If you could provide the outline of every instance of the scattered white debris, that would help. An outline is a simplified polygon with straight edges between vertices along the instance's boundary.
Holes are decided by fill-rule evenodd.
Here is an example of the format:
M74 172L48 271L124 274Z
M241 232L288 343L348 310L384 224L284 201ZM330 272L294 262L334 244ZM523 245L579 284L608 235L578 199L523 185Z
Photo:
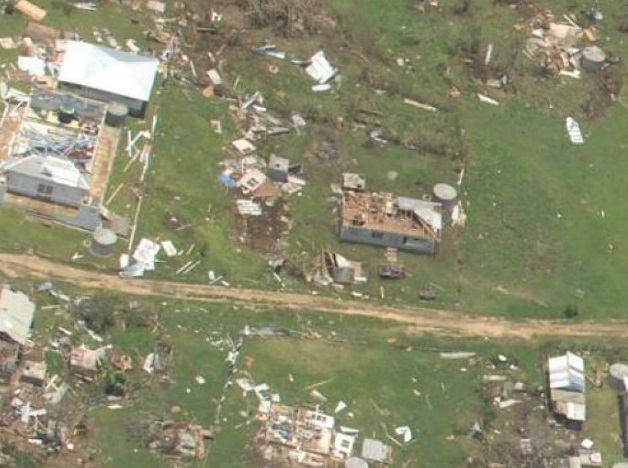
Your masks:
M171 257L176 256L178 252L171 240L161 241L161 245L164 250L165 254L169 257Z
M394 428L395 434L400 435L404 443L408 443L412 441L412 432L410 427L408 426L402 426Z
M571 71L565 70L564 69L559 71L559 75L564 76L570 77L576 79L580 79L581 75L581 74L580 70L575 70Z
M18 68L23 71L27 71L31 75L37 77L42 77L45 73L45 69L46 65L45 61L37 57L23 56L18 56Z
M215 134L222 134L223 132L221 121L212 119L211 121L210 119L210 125Z
M340 426L340 431L347 434L358 434L360 430L352 428L344 426Z
M195 379L198 384L201 385L207 382L206 381L202 376L196 376L196 378Z
M347 404L344 401L340 400L337 404L335 410L333 411L337 414L347 408Z
M236 384L242 389L244 393L243 396L246 396L246 394L254 390L255 385L252 381L246 378L240 378L236 379Z
M262 214L262 209L260 203L252 200L241 199L236 201L237 210L240 215L254 216L258 216Z
M222 78L216 69L212 69L205 72L212 83L214 86L222 85L223 81Z
M483 94L478 93L477 96L480 101L480 102L490 104L495 106L499 106L500 103L498 101Z
M5 38L0 38L0 48L7 49L13 49L17 48L17 45L13 38L9 37L3 37Z
M136 248L133 254L133 259L143 266L146 271L150 271L154 270L156 257L161 248L161 245L147 238L142 238Z
M327 84L319 84L313 85L311 89L312 89L313 92L322 92L331 90L332 87L331 84L325 83Z
M510 399L506 399L508 400L503 400L498 402L498 405L500 409L503 409L508 408L515 405L516 404L520 403L520 400Z
M158 356L154 353L149 353L146 357L143 364L143 370L150 374L154 373L154 372L159 366L159 360Z
M310 59L310 64L305 69L307 74L321 85L328 83L339 71L331 65L325 56L324 51L317 51Z
M581 130L579 123L571 117L566 117L565 122L566 128L571 142L574 144L583 144L584 142L583 136Z
M136 44L134 39L129 39L126 41L126 45L130 52L133 53L137 53L141 50Z
M125 254L121 254L119 260L119 267L121 270L129 266L130 261L130 257L128 254L124 253Z
M323 402L327 402L327 398L320 392L316 389L312 389L314 390L311 390L310 395L313 399Z
M165 14L166 4L162 2L155 0L148 0L146 4L147 9L159 14Z
M236 149L239 152L243 155L245 155L253 153L256 149L256 148L252 143L245 139L240 139L233 141L232 144Z
M468 352L461 351L457 352L442 352L440 353L440 357L444 359L467 359L475 356L477 354L474 352Z

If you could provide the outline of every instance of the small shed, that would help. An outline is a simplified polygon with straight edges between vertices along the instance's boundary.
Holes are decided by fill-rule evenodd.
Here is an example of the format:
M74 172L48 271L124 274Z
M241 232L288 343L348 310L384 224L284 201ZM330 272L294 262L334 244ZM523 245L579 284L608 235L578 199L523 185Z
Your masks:
M364 459L380 463L390 463L392 459L392 450L390 446L384 443L379 440L375 439L366 438L363 442L362 451L361 455Z
M47 369L46 361L38 362L28 360L24 362L24 367L20 379L21 381L29 383L36 386L42 386L45 380Z
M283 183L287 182L288 176L288 172L290 163L288 159L278 156L272 153L269 159L269 163L267 169L267 175L272 181Z
M98 371L99 360L99 354L96 350L92 350L81 346L72 349L70 353L70 360L69 362L71 371L78 377L86 381L93 381Z
M342 173L342 189L345 190L362 191L366 189L366 180L364 174L350 173Z
M584 360L580 357L568 351L565 355L549 358L548 363L550 398L554 412L565 417L569 420L578 422L582 422L586 420L585 378L584 369Z

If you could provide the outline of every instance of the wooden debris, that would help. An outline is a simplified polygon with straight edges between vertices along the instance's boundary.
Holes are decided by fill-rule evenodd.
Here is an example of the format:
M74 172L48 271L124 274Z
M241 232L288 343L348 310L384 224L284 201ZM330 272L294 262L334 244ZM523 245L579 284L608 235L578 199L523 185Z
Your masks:
M436 112L438 110L436 107L416 101L411 99L405 98L403 101L404 103L412 106L416 108L432 112Z
M19 11L27 17L35 21L41 21L47 15L47 11L35 5L27 0L20 0L15 4L14 8Z

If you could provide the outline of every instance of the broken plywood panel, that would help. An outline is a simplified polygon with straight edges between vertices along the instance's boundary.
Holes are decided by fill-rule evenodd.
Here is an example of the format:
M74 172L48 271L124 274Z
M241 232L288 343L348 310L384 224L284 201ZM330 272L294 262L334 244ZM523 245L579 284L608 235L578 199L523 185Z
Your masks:
M47 15L47 11L35 5L27 0L20 0L15 4L14 8L29 18L35 21L41 21Z

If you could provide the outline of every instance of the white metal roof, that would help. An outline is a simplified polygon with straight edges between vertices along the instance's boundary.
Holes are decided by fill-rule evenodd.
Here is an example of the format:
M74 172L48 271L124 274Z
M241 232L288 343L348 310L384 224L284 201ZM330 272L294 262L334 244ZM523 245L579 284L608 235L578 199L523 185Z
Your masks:
M417 216L422 219L436 231L440 231L442 228L442 215L440 211L442 204L413 198L401 196L397 198L398 209L405 211L412 211Z
M149 100L159 61L155 58L142 56L78 41L68 41L59 75L59 81L82 86L142 101Z
M571 420L578 421L586 421L586 405L582 403L569 402L566 404L567 408L566 417Z
M0 333L4 333L17 343L23 345L27 338L32 322L35 309L35 305L24 293L12 290L8 285L4 285L0 291Z
M582 392L586 391L585 390L584 362L582 358L569 352L564 355L550 358L548 362L549 374L550 388L555 389L567 389Z

